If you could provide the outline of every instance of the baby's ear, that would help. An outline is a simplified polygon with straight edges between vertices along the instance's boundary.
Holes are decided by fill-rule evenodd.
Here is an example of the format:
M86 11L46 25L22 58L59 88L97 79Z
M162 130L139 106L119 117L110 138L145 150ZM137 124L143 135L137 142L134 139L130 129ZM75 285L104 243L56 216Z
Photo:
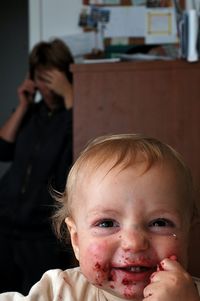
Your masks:
M76 225L74 221L71 217L67 217L65 220L65 222L68 228L70 235L72 246L77 260L79 260L79 253L78 236L77 229Z

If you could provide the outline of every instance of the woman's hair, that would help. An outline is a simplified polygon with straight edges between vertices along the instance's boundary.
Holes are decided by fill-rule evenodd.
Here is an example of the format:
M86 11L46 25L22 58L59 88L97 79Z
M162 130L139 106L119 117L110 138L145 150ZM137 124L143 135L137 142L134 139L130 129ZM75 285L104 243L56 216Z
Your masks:
M58 193L54 195L56 200L58 201L58 207L53 219L54 228L58 237L62 239L66 239L68 234L65 222L65 218L73 215L73 203L78 185L80 184L82 179L96 171L100 166L112 163L111 167L107 173L116 167L118 167L122 170L139 162L145 162L146 166L145 173L153 164L167 162L172 165L184 180L184 189L186 190L188 199L187 198L189 208L193 209L194 206L193 201L193 183L191 174L189 169L184 162L180 154L178 153L171 147L154 138L149 137L139 134L120 134L118 135L113 135L103 136L93 140L88 144L74 164L69 173L64 193Z
M41 68L49 69L54 68L60 71L65 73L66 76L70 83L73 81L72 74L70 70L70 64L74 63L73 57L68 47L65 43L58 39L54 39L54 40L48 42L44 41L37 43L32 50L29 56L29 67L30 79L34 79L35 72L38 68L43 67Z

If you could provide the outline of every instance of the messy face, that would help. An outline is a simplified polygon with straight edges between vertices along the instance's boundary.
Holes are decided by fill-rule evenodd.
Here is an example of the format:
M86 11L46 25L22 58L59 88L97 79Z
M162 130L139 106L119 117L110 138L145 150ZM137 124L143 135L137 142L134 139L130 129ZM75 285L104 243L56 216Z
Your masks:
M81 186L73 218L67 220L75 252L80 264L81 271L89 281L106 292L125 299L138 300L143 300L143 291L150 281L151 274L157 270L162 259L175 255L180 263L185 267L187 263L188 221L185 217L185 199L182 181L170 166L156 164L144 173L145 163L140 164L121 170L117 167L107 173L110 168L109 164L100 168L84 180Z

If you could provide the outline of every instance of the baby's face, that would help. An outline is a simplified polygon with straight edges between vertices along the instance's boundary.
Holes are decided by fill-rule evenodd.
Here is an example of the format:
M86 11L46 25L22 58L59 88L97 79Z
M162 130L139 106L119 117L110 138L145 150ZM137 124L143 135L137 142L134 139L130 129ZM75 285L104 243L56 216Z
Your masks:
M121 298L143 300L143 288L149 283L151 274L156 270L158 265L162 259L175 255L182 265L187 266L188 221L185 217L185 207L184 190L180 187L182 183L170 167L156 165L141 175L145 168L143 163L138 166L130 167L122 171L117 168L106 174L110 167L109 165L102 167L88 178L83 181L79 200L74 215L74 221L70 221L72 240L83 273L91 283Z

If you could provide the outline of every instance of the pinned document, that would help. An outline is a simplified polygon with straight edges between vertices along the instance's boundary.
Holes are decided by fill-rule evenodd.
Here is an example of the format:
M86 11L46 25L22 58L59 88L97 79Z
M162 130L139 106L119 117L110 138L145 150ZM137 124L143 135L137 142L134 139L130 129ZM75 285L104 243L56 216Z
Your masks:
M82 56L88 53L91 53L93 49L95 49L98 43L99 49L103 49L103 42L100 36L99 35L95 37L95 33L93 32L87 32L85 33L77 33L79 34L67 35L60 38L67 44L71 51L73 56L76 57ZM98 41L95 40L98 39Z
M145 16L146 8L143 6L128 6L124 7L107 7L107 8L110 12L110 19L108 23L106 25L104 32L104 37L106 38L127 37L144 37L145 31Z
M177 30L175 12L174 8L166 8L158 9L160 8L157 8L153 9L147 9L146 12L146 25L145 42L148 44L159 44L172 43L176 43L177 41Z

